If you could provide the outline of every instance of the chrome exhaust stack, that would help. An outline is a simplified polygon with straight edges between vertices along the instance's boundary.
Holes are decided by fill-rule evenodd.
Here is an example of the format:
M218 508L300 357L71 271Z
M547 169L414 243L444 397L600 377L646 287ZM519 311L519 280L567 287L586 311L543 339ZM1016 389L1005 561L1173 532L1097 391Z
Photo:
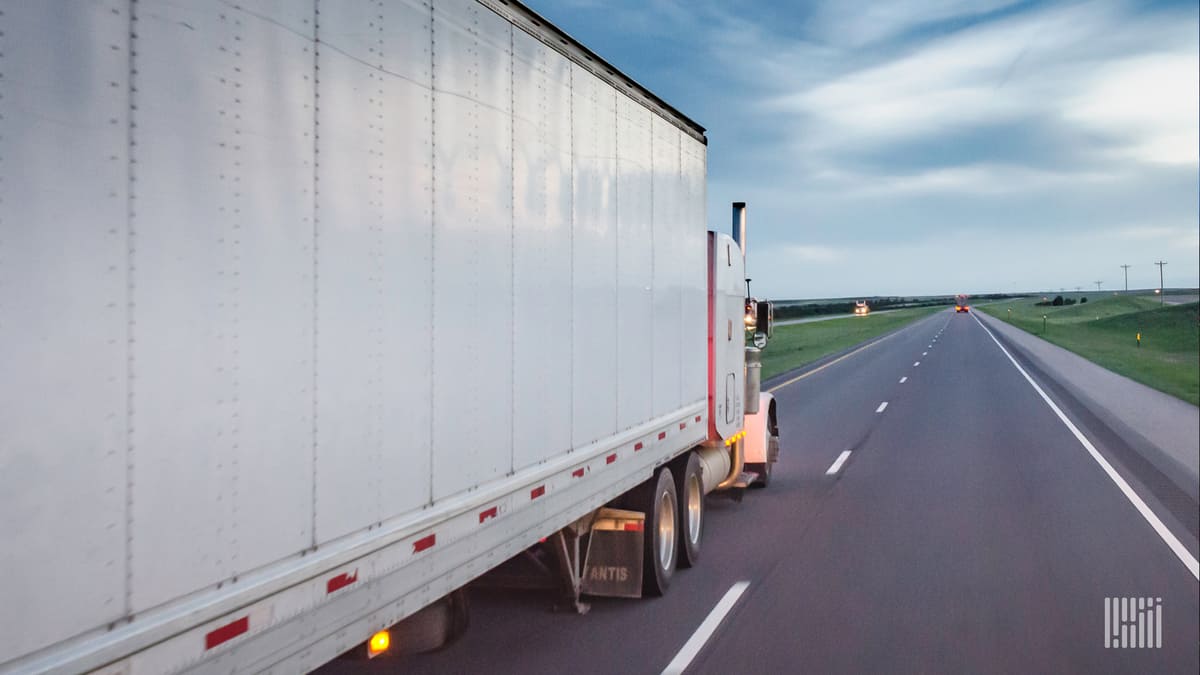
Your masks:
M757 414L759 407L759 395L761 391L761 350L756 346L746 346L745 351L744 406L744 414ZM747 250L746 202L733 202L732 207L732 236L743 253L743 269L745 269ZM757 321L759 313L757 303L750 295L749 290L750 278L746 277L745 328L750 337L754 337L758 330Z

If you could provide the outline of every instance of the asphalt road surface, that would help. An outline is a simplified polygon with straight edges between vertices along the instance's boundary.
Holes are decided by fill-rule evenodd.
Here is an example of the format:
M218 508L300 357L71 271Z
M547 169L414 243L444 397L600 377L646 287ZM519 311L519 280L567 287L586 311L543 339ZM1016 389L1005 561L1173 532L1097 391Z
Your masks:
M1194 295L1166 295L1163 299L1166 304L1178 305L1179 304L1186 304L1200 301L1200 296Z
M636 600L595 599L587 616L551 613L549 597L535 592L472 592L472 626L461 640L439 653L363 662L333 662L324 672L417 673L660 673L673 662L691 673L1061 672L1194 673L1200 671L1200 589L1193 568L1197 551L1195 504L1158 499L1154 480L1126 473L1127 448L1097 420L1042 382L1046 392L1097 453L1093 455L971 314L936 314L778 389L783 452L769 489L750 491L742 502L710 497L700 566L678 572L665 598ZM1105 646L1105 600L1109 597L1161 598L1161 648L1124 649ZM1111 463L1118 480L1106 473L1097 457ZM1128 480L1128 496L1117 484Z

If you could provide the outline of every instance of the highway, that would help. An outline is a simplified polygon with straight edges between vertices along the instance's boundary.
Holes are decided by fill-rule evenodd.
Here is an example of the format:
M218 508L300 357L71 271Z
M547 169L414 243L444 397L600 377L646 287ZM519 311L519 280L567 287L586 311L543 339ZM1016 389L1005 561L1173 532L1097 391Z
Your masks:
M660 673L671 664L689 673L1048 672L1199 672L1200 592L1194 567L1197 553L1196 504L1164 487L1099 420L1029 369L1042 394L973 315L941 312L837 359L772 382L781 410L782 455L769 489L749 491L742 502L709 498L701 565L678 572L666 597L640 600L597 599L586 616L551 613L547 596L530 592L473 592L472 625L460 642L434 654L361 662L338 661L323 669L329 673ZM1105 648L1105 597L1162 598L1162 648Z

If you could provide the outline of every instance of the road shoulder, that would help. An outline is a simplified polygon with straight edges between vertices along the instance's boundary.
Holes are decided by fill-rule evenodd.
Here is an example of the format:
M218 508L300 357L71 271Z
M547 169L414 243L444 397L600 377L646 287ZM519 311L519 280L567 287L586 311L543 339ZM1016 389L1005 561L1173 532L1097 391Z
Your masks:
M1200 408L1108 370L1084 358L992 317L979 313L976 317L1014 348L1023 359L1032 363L1105 423L1123 442L1136 451L1195 501L1200 501Z

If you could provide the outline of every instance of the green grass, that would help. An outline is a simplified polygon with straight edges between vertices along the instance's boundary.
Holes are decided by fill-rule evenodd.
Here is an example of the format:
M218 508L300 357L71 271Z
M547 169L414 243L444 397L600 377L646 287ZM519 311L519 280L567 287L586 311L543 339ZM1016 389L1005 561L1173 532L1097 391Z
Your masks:
M1105 296L1090 296L1088 303L1066 307L1038 307L1033 304L1041 298L1028 298L983 306L980 310L1060 346L1108 369L1196 405L1200 405L1200 303L1161 306L1154 296ZM1141 348L1137 346L1136 335L1141 332Z
M915 320L945 309L940 307L906 309L868 315L864 317L849 317L775 327L771 341L762 353L763 370L762 377L766 379L812 362L829 354L848 348L905 325Z

